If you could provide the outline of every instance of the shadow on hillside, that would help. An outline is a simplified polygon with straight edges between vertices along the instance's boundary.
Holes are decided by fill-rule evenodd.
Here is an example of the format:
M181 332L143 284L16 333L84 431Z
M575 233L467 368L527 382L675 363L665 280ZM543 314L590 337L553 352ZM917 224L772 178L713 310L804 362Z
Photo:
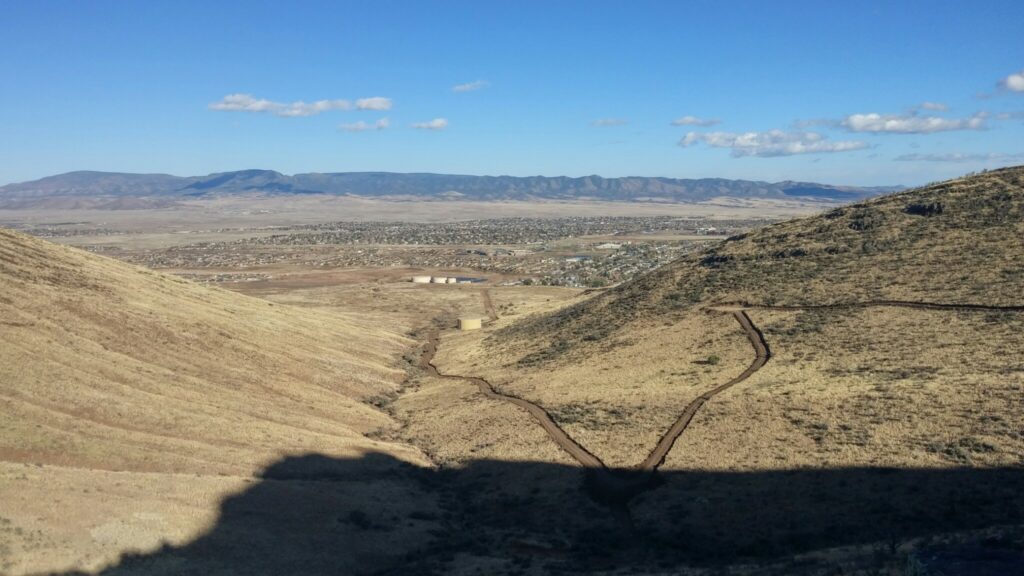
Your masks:
M867 543L890 543L960 530L1024 524L1024 468L979 469L839 469L741 473L666 473L658 487L632 500L632 525L587 497L580 469L552 464L475 461L460 469L422 470L377 453L352 460L333 459L317 455L287 458L272 465L247 489L223 501L219 519L206 534L180 547L167 546L152 553L126 556L101 574L415 574L451 572L452 562L473 563L481 573L525 573L530 568L543 571L593 571L629 565L667 568L684 564L715 565L740 561L765 562L798 552Z

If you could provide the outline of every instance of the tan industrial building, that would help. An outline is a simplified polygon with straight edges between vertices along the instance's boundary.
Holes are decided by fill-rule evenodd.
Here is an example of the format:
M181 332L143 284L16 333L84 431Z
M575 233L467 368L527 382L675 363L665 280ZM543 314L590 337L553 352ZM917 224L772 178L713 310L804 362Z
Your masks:
M482 328L482 322L481 318L458 318L458 326L460 330L474 330Z

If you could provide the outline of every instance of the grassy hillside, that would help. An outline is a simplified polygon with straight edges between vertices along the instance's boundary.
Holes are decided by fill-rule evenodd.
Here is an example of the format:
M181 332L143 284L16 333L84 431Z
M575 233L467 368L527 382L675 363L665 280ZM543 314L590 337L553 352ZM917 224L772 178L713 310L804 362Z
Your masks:
M576 442L611 468L639 467L665 456L657 471L662 483L643 491L630 502L631 525L662 561L671 556L734 563L740 558L790 558L790 565L748 571L732 566L722 574L902 574L909 557L928 546L977 541L1007 542L1007 555L1019 566L1024 442L1020 421L1024 391L1024 295L1024 167L967 177L760 229L680 260L639 279L569 305L553 302L519 318L506 313L484 331L446 336L434 361L443 373L482 377L500 392L538 404ZM892 301L976 305L971 307L893 305ZM818 559L792 556L810 550ZM876 301L873 305L820 307ZM864 548L839 550L854 541Z
M312 452L347 456L368 449L391 450L390 446L366 440L361 434L393 426L392 420L363 401L396 389L405 374L395 364L407 340L383 327L343 314L303 310L196 285L178 279L0 229L0 460L98 469L243 475L284 454ZM416 459L414 451L403 449L404 457Z
M509 326L490 340L494 348L530 350L518 362L524 368L569 353L586 356L602 349L602 344L628 324L664 319L695 306L729 302L800 305L888 299L1002 305L1020 303L1024 274L1024 167L1013 167L961 178L839 208L822 215L780 223L726 241L707 251L690 255L651 274L576 305Z

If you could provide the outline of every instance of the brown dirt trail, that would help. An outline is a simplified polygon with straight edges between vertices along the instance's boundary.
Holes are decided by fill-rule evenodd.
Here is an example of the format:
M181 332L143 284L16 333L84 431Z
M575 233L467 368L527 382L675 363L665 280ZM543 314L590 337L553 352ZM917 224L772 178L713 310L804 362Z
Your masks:
M878 307L895 307L930 310L976 311L999 312L1024 312L1024 306L1013 305L1007 306L955 303L942 303L895 300L873 300L875 301L811 305L775 305L742 303L727 303L720 306L727 307L733 306L743 309L755 309L789 311L814 310L833 310Z
M498 315L492 299L490 289L485 288L481 291L485 312L490 322L494 322L498 320Z
M771 355L768 345L762 333L753 323L745 311L732 311L732 316L739 322L755 351L755 358L744 372L727 382L702 394L688 404L674 423L662 437L647 458L638 467L641 471L656 471L664 461L676 441L686 429L694 416L704 403L717 395L749 378L767 363Z
M689 403L642 463L631 469L611 470L597 457L569 436L542 407L527 400L500 392L486 380L479 377L442 374L433 362L440 339L439 330L430 333L420 358L420 367L434 377L464 381L475 385L486 397L511 403L529 413L541 426L553 441L588 471L587 485L593 497L610 505L614 511L629 521L628 502L633 496L657 486L656 473L678 439L685 431L700 408L712 398L748 379L765 365L771 357L771 351L763 334L748 315L747 310L754 309L773 310L831 310L886 306L933 310L1008 312L1023 312L1024 306L999 306L881 300L857 303L814 305L768 305L743 303L725 303L708 308L729 313L739 323L755 352L754 360L742 373L730 380L702 394ZM485 309L493 322L498 317L488 290L481 291Z
M488 398L508 402L527 411L541 426L556 444L586 468L605 468L604 463L598 458L572 439L553 419L549 413L539 406L526 400L499 392L486 380L479 377L455 375L449 375L441 373L433 362L440 338L439 331L433 331L429 336L420 358L419 366L430 375L438 378L463 381L476 385L482 394Z

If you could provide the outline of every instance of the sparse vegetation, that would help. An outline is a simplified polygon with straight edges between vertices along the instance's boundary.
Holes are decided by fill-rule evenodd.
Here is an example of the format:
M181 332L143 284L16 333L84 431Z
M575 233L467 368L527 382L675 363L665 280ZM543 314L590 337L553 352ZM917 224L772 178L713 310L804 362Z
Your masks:
M891 308L765 310L747 304L796 305L886 299L1016 304L1021 254L1010 235L1021 232L1021 169L997 171L742 234L623 285L594 293L538 285L497 287L483 300L477 286L435 290L373 279L345 286L276 284L269 301L243 298L12 234L0 244L1 318L9 401L2 425L7 460L0 463L0 501L7 503L0 521L0 554L4 573L61 569L85 557L98 566L126 547L148 551L124 558L123 570L168 561L202 562L202 550L228 550L236 539L274 537L279 549L308 558L314 546L332 550L331 570L343 571L368 558L406 572L442 574L479 568L481 573L680 571L739 574L876 574L929 569L928 558L990 538L1012 548L1022 509L1024 438L1018 418L1024 386L1024 313ZM628 534L619 515L588 498L577 466L521 408L484 395L472 382L438 378L418 369L426 331L448 328L457 315L496 309L499 317L479 332L445 332L435 362L444 373L486 377L502 393L540 405L567 434L626 478L691 401L703 402L661 466L656 488L634 497ZM771 348L771 361L741 384L707 396L751 365L751 344L729 316L745 307ZM62 354L43 369L23 370L29 349ZM371 311L378 322L367 323L353 310ZM83 512L103 509L105 524Z

